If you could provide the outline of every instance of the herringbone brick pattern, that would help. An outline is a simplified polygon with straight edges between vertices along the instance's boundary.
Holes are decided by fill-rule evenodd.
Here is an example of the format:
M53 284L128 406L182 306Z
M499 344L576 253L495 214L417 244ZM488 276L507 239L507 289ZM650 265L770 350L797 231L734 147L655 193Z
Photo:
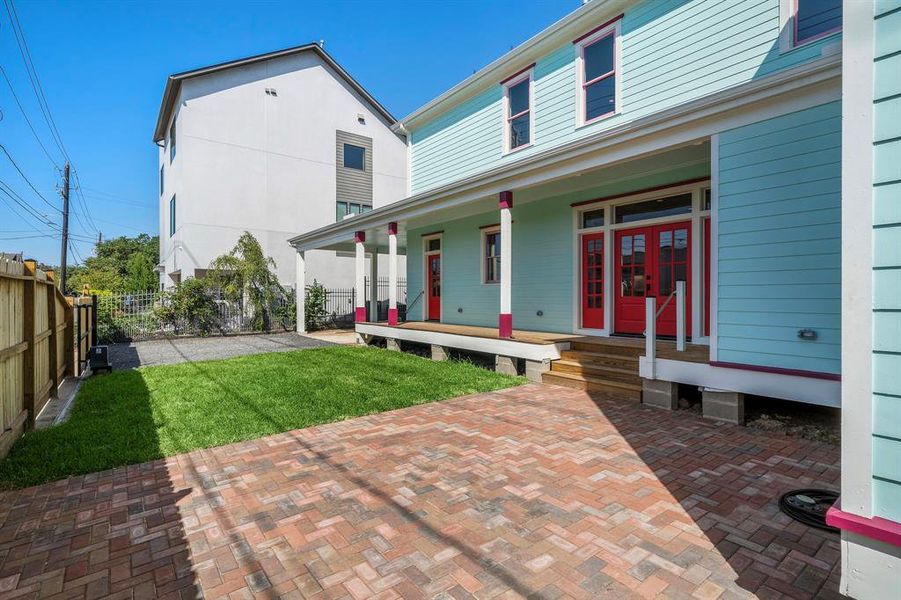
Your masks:
M237 598L629 598L837 597L839 552L838 537L790 521L777 510L777 496L785 490L816 485L836 488L839 476L837 448L708 422L688 413L672 414L609 397L592 399L582 391L550 386L528 386L365 417L53 483L0 496L0 597Z

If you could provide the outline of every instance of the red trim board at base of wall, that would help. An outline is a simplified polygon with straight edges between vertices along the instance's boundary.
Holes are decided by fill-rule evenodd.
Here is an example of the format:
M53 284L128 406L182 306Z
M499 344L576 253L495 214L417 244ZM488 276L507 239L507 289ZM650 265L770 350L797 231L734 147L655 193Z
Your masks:
M895 546L901 547L901 524L890 520L879 517L868 518L846 512L841 510L841 499L839 498L833 506L828 509L826 517L827 524L840 529Z
M716 367L776 374L826 380L837 381L841 381L841 375L837 374L793 369L752 365L747 364L716 361L710 361L710 366Z

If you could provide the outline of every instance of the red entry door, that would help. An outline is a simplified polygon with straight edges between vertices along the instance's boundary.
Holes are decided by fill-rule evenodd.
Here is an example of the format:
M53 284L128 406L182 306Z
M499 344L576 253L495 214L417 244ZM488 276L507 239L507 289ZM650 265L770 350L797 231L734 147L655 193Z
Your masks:
M427 263L428 283L428 300L427 304L428 308L427 320L431 320L440 321L441 305L441 258L440 254L435 254L426 256Z
M583 328L600 329L604 327L603 279L604 266L603 233L582 235L581 275L582 289L582 324Z
M666 303L668 297L675 289L676 281L686 281L686 331L691 332L691 285L690 272L691 258L690 221L671 224L618 231L616 235L616 263L618 271L619 285L616 293L615 314L615 330L620 333L643 334L645 327L645 297L656 296L658 309ZM674 296L663 310L657 320L657 331L659 335L674 336L676 332L676 300Z

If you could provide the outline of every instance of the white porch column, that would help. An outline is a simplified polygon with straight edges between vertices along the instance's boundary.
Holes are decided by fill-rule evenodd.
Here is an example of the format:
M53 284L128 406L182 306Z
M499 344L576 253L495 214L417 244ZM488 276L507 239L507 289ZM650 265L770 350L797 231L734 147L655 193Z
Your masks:
M397 222L390 222L388 226L389 254L389 272L388 277L389 295L388 324L395 327L398 323L397 300Z
M378 322L378 316L378 248L374 246L370 258L370 271L369 275L370 283L369 306L369 320L372 322Z
M365 231L358 231L354 233L355 251L355 322L366 322L365 295Z
M513 204L513 191L504 191L499 194L500 222L500 293L499 338L511 338L513 329L512 318L512 290L511 286L512 266L512 220L511 211Z
M301 334L306 333L305 318L305 255L304 251L297 250L296 255L296 288L295 292L296 298L296 331Z

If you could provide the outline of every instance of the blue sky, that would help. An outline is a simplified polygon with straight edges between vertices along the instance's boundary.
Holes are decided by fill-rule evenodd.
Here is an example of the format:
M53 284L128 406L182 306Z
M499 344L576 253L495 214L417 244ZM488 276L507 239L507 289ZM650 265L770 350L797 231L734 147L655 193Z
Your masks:
M327 2L63 2L16 0L16 9L39 78L64 145L77 171L90 218L73 194L73 207L82 213L70 220L76 248L75 260L89 256L99 229L105 238L142 232L157 234L157 153L151 137L166 76L176 72L322 39L328 52L399 119L579 6L579 0L491 0L424 2L335 1ZM62 206L55 188L62 179L29 130L6 82L0 77L0 142L49 204ZM0 251L20 251L47 263L58 264L60 242L35 217L23 217L24 211L0 191ZM25 110L56 164L64 161L52 139L27 76L6 10L0 7L0 62ZM0 152L0 180L53 223L61 222L60 212L40 199Z

